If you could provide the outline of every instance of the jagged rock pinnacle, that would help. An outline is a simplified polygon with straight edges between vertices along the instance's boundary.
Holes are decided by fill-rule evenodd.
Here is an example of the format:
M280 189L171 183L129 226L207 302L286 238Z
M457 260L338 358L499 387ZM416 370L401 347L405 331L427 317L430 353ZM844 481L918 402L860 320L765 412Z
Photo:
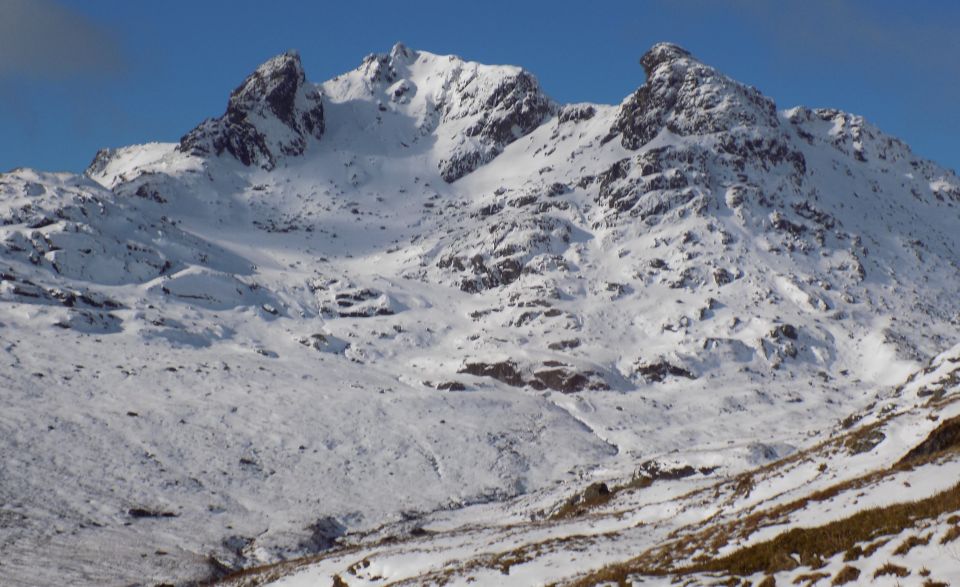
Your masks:
M618 117L605 141L619 135L624 147L634 150L651 141L664 129L681 136L714 134L745 126L760 127L774 130L779 126L775 103L755 89L731 79L693 57L689 51L671 43L660 43L653 46L640 60L647 77L645 83L622 104Z
M674 61L679 59L692 57L691 53L685 49L677 45L670 43L662 42L656 44L640 58L640 63L649 77L660 64Z
M272 58L261 65L231 93L225 114L220 118L207 120L181 139L180 150L199 154L214 153L218 155L226 151L246 166L256 164L270 170L275 166L278 155L301 155L306 147L308 137L320 138L324 130L323 100L316 89L308 86L298 52L291 50ZM266 132L270 125L262 126L262 121L273 118L282 123L281 132Z
M236 116L242 113L259 110L261 114L264 106L270 110L276 117L289 126L295 124L294 117L296 94L305 81L305 76L298 52L292 50L272 58L260 66L231 93L227 111L228 115Z
M416 51L409 49L403 42L397 42L392 48L390 52L390 59L395 62L400 61L410 62L416 55Z

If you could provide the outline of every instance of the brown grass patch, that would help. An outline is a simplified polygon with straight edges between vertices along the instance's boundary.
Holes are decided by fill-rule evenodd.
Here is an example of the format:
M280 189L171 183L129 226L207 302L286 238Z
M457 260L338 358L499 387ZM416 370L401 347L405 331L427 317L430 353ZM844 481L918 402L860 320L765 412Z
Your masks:
M606 483L598 482L590 485L581 492L568 499L551 517L551 519L558 520L566 519L579 516L584 514L591 509L601 506L609 502L614 497L614 492L610 490Z
M844 562L849 562L863 558L868 558L874 554L878 549L888 543L891 539L882 539L862 547L860 544L856 545L846 552L844 556Z
M636 475L627 482L610 487L605 483L600 482L591 484L583 491L569 498L555 513L550 516L549 520L562 520L582 516L590 511L606 504L622 492L633 491L649 487L655 482L652 477L641 475Z
M908 538L894 551L894 555L902 556L907 554L915 547L929 544L932 535L928 535L924 537L914 535Z
M811 573L799 575L794 579L793 584L796 585L805 585L808 587L813 585L822 580L830 577L830 573L819 572Z
M960 510L960 483L945 491L920 501L903 503L861 511L847 518L814 528L794 528L768 541L748 547L702 566L703 571L724 571L741 576L761 572L774 572L788 569L795 564L789 554L797 554L802 565L814 567L832 556L849 550L858 544L885 535L899 534L903 529L911 527L919 520L934 518L948 512ZM919 537L911 537L908 541L916 541L911 547L929 542L929 535L924 543Z
M944 545L956 540L958 538L960 538L960 526L951 526L941 539L940 544Z
M925 440L915 447L906 455L902 458L898 464L908 464L921 459L960 448L960 415L943 422L927 436Z
M910 574L910 571L904 567L888 562L886 564L876 570L874 574L874 578L878 578L882 576L891 575L899 577L904 577Z
M855 567L849 565L840 570L834 578L831 584L835 586L842 585L855 581L860 577L861 571Z
M879 421L863 427L848 436L844 444L849 454L854 455L870 452L885 440L887 436L879 429L884 421Z
M925 519L933 519L945 513L960 510L960 483L947 490L922 500L863 510L847 518L812 528L795 528L781 534L770 540L743 548L721 558L699 562L683 568L670 569L670 560L664 552L653 551L626 563L611 566L589 575L574 584L589 585L604 581L625 585L628 575L687 575L699 573L721 573L737 576L746 576L758 573L772 574L802 566L818 568L827 560L840 553L851 551L861 543L874 540L882 536L895 535ZM691 552L706 543L702 540L713 535L706 531L695 536L665 546L661 550L685 549Z

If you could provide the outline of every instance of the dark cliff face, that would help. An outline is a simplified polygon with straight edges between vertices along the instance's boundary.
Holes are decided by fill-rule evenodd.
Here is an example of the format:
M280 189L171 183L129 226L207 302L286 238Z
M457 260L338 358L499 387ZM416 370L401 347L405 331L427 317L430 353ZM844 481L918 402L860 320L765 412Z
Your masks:
M618 136L626 149L636 150L654 138L664 129L681 136L703 135L727 131L743 126L777 128L779 124L775 103L754 88L739 83L696 60L686 49L667 43L659 43L652 48L639 60L647 75L647 81L621 105L621 110L605 141Z
M533 76L524 71L514 77L505 79L485 101L484 106L488 114L466 131L468 135L484 138L492 142L506 145L536 129L552 111L552 105L548 98L542 93L537 82Z
M299 155L303 153L309 137L320 138L324 130L324 118L322 98L318 91L307 86L299 55L293 51L271 59L262 65L231 93L225 114L219 118L206 120L180 140L180 149L185 152L220 155L226 151L246 166L258 165L266 169L275 167L278 155ZM269 119L274 119L282 125L279 133L266 130L273 126Z
M476 122L466 129L465 135L479 140L482 148L452 155L440 163L439 170L442 178L449 183L457 180L485 164L501 153L506 146L536 129L557 110L556 106L542 91L536 79L525 70L502 79L493 92L486 96L478 108L483 113ZM453 119L462 116L462 112L448 112L444 119Z
M516 75L504 78L492 93L484 99L481 108L483 115L464 132L466 136L478 139L483 148L454 155L441 162L439 170L442 178L449 183L461 178L498 156L506 146L536 129L555 112L556 108L553 102L543 93L534 77L524 70ZM456 112L447 117L456 118Z
M295 53L287 53L271 60L259 68L231 93L226 114L232 120L242 120L250 111L262 114L266 111L270 112L283 123L292 128L298 125L296 118L296 98L298 90L305 82L305 75L302 69L299 58Z
M703 213L712 203L703 193L720 193L726 185L738 184L744 175L766 175L781 166L792 185L799 186L807 170L805 158L795 143L790 125L780 119L774 102L756 89L733 80L697 60L686 50L671 44L661 43L653 47L639 60L647 75L647 81L622 103L607 135L601 140L605 143L618 138L624 148L639 153L619 161L597 177L599 188L597 199L613 216L624 215L652 221L671 210L684 209L695 214ZM650 145L662 133L670 134L662 144Z

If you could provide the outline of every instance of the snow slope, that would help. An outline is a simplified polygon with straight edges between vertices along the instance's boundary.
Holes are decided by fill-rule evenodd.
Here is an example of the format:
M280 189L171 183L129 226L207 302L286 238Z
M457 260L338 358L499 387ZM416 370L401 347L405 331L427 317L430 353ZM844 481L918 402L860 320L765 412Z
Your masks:
M412 524L397 525L369 535L353 537L329 554L260 569L222 582L234 586L267 584L292 587L330 584L334 577L351 586L426 584L533 585L649 584L653 585L828 584L955 584L959 579L960 495L957 432L960 421L960 347L953 347L904 384L897 393L844 427L837 427L829 440L775 463L721 480L701 471L640 469L633 478L604 477L602 494L595 490L599 482L574 488L551 488L502 505L469 507L461 511L431 515ZM908 523L887 528L883 525L902 505L931 503L932 508L913 506ZM762 548L779 540L784 546L767 554ZM753 548L761 554L756 559L736 556ZM579 495L581 510L571 510L568 504ZM815 539L805 543L804 531Z
M411 50L398 44L387 54L368 56L357 69L320 84L308 82L296 52L270 59L232 92L224 116L205 121L176 144L149 144L99 152L84 177L19 169L0 176L0 340L1 348L0 576L14 585L182 582L327 549L345 535L417 519L427 513L568 489L596 478L627 477L639 468L693 468L706 482L778 460L826 439L838 421L890 395L909 373L959 341L960 179L855 116L831 110L777 109L773 101L668 44L657 45L641 59L648 80L619 105L558 105L545 96L530 72ZM476 505L468 511L501 519L501 506ZM460 549L477 547L467 533Z

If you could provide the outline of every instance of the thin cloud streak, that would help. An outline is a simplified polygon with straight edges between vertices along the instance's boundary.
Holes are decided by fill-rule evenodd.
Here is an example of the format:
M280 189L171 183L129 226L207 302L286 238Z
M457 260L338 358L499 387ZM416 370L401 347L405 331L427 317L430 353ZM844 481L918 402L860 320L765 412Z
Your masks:
M733 0L737 5L775 37L784 48L828 55L844 62L856 62L872 67L902 66L924 70L938 68L955 72L960 71L960 43L953 27L942 22L920 21L905 13L900 19L879 18L867 3L850 0L811 0L771 3L758 0Z
M937 69L951 73L960 73L960 37L956 33L956 23L917 18L921 12L903 8L896 14L882 14L881 9L861 0L781 0L774 2L767 0L658 0L659 7L680 11L688 18L708 18L721 12L731 12L753 23L758 36L772 40L783 54L808 60L810 56L829 59L839 64L877 71L899 68L915 69L927 73Z
M66 8L51 0L0 0L0 77L19 76L41 79L60 79L85 75L108 76L121 74L125 69L126 63L118 41L110 32L97 25L84 16Z

